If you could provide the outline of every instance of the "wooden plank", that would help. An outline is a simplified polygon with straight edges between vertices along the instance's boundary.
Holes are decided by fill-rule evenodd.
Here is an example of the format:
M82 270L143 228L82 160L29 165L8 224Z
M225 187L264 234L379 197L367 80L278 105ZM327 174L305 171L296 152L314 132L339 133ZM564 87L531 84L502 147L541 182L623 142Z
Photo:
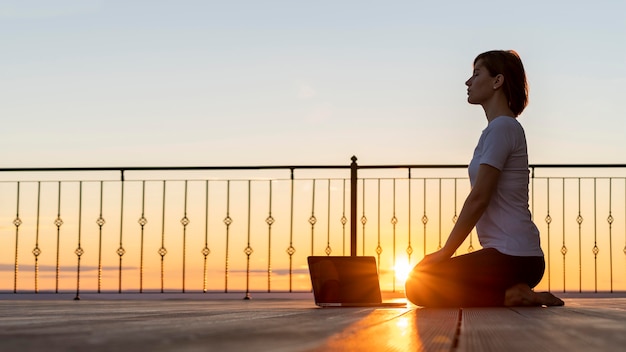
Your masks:
M590 297L571 299L565 298L564 300L566 303L566 307L571 308L579 307L594 308L605 308L626 310L626 298L621 297L617 298L609 296L602 298L594 297Z
M159 299L147 298L128 300L113 299L72 301L70 296L67 300L0 300L0 351L56 351L79 350L102 351L132 351L148 349L152 351L194 351L205 350L238 351L246 350L263 351L389 350L394 351L605 351L622 350L626 344L626 298L566 298L566 307L540 308L479 308L463 310L458 346L454 347L459 314L457 309L427 309L410 307L403 309L341 308L322 309L315 307L311 300L275 299L244 301L240 299Z
M311 301L278 300L154 301L131 301L109 300L105 301L0 301L0 351L66 351L71 350L114 351L198 351L202 350L231 351L308 351L326 343L329 338L354 326L374 326L388 322L409 311L409 308L397 309L351 308L323 309L315 307Z
M533 330L531 324L532 322L512 310L504 308L469 308L463 310L461 327L457 351L505 351L509 352L516 351L542 351L544 344L537 339L537 337L533 337L529 329Z
M333 351L337 350L346 351L450 351L453 346L458 318L458 309L418 309L402 312L394 312L390 310L387 321L377 322L366 318L356 324L350 326L331 338L323 345L313 351Z
M486 308L464 309L459 340L458 351L570 351L602 351L621 350L626 344L626 309L591 307L567 307L542 308L538 307L516 308Z

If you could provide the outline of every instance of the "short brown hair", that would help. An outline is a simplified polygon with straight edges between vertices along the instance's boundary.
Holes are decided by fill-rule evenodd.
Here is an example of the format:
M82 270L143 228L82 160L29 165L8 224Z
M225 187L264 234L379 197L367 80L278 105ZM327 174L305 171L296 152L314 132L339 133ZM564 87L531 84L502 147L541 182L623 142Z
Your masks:
M528 88L525 71L521 60L517 52L513 50L495 50L482 53L474 59L474 65L481 59L482 65L488 70L492 77L501 74L505 77L504 82L504 92L510 108L516 117L522 113L528 103Z

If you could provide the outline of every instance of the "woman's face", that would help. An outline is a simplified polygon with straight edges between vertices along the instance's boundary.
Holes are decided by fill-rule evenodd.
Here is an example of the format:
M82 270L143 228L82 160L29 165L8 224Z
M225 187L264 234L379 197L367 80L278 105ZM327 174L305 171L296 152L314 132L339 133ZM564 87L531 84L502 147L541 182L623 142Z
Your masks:
M481 104L493 96L495 89L494 85L495 83L495 77L492 77L489 71L482 65L482 60L478 60L475 65L472 76L465 82L467 87L468 101L471 104Z

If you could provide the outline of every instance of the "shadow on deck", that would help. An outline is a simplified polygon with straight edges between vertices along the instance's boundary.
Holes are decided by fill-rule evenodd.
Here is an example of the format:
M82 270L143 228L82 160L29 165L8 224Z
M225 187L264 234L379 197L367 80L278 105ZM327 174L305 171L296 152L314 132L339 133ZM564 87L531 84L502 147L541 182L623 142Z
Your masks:
M543 308L500 308L428 309L411 306L402 309L350 308L316 308L309 293L285 294L254 294L252 301L243 301L240 294L102 294L82 295L80 301L74 301L72 295L56 294L0 294L0 351L234 351L372 351L383 350L406 351L596 351L619 350L626 345L626 294L561 294L566 303L565 307Z

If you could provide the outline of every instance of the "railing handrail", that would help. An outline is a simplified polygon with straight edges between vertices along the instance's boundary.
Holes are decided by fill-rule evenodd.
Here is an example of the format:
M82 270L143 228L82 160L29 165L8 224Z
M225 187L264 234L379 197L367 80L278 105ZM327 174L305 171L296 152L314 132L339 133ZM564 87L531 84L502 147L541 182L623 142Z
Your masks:
M267 170L290 169L349 169L351 165L258 165L254 166L130 166L86 167L8 167L0 168L0 172L64 172L87 171L192 171L196 170L201 171L230 170ZM384 164L362 165L358 164L357 169L434 169L457 168L466 168L468 164ZM620 163L580 164L561 164L549 163L547 164L529 164L529 169L542 168L626 168L626 164Z

